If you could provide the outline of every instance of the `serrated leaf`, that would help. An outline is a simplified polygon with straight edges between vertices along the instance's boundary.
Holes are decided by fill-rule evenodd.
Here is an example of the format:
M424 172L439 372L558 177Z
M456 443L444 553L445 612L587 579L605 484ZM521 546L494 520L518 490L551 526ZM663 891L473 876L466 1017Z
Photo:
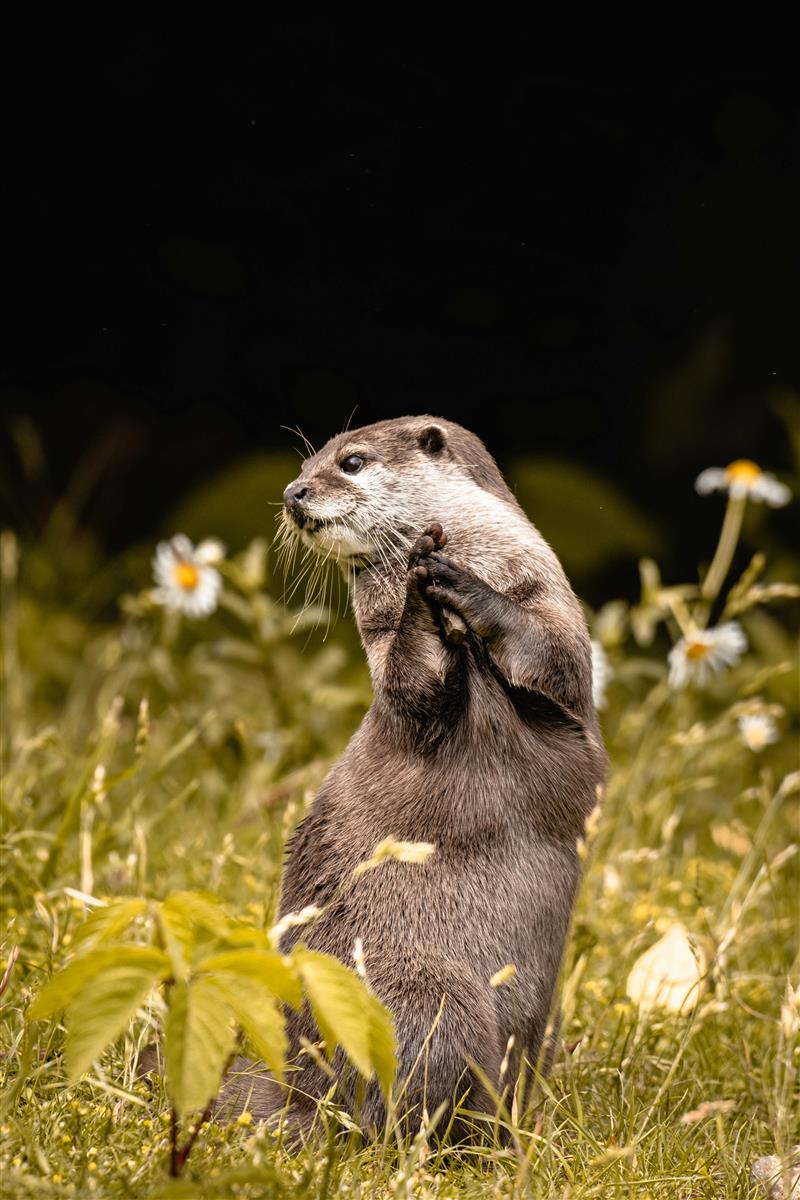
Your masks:
M232 947L272 950L273 945L264 931L236 920L231 926L225 938L226 943Z
M144 967L157 960L161 965L163 979L169 969L169 960L159 951L148 947L130 946L103 946L77 957L71 963L52 978L42 990L31 1006L28 1013L30 1019L36 1020L45 1018L65 1009L83 989L91 987L95 979L111 968L122 964Z
M271 950L242 949L222 952L206 957L196 965L197 971L211 974L226 973L257 981L273 994L295 1007L299 1007L302 997L300 983L292 959Z
M381 1002L376 995L365 988L370 1041L370 1055L378 1080L385 1095L389 1094L397 1071L396 1040L391 1013Z
M360 1073L368 1078L377 1070L383 1089L390 1087L395 1069L394 1037L390 1014L357 975L333 957L298 946L291 957L295 960L327 1051L330 1056L336 1044L340 1044Z
M164 1048L168 1089L179 1116L204 1108L218 1091L225 1066L234 1048L235 1038L233 1015L225 997L210 978L202 977L188 983L180 980L171 991L165 1027Z
M122 897L110 902L106 907L95 909L83 924L75 932L72 943L76 948L89 942L99 944L113 940L120 936L147 908L147 901L139 897Z
M220 903L211 895L198 892L187 891L172 894L161 905L168 910L182 913L189 923L210 932L219 937L225 937L233 923Z
M188 977L193 943L193 931L191 925L184 912L178 908L172 907L167 902L158 905L156 911L161 938L172 965L173 973L176 979L184 979Z
M65 1059L70 1079L74 1081L124 1032L133 1016L157 983L169 973L170 965L167 956L155 949L139 947L118 948L117 961L110 965L77 993L67 1009L68 1032L65 1047Z
M259 981L243 975L229 974L214 975L213 982L230 1006L239 1024L264 1062L276 1076L280 1077L283 1073L288 1045L285 1029L285 1020L272 992Z
M170 896L157 907L160 928L166 949L173 963L173 969L177 978L186 978L189 972L193 950L204 933L217 938L225 938L230 931L231 922L221 905L212 897L196 892L179 892Z

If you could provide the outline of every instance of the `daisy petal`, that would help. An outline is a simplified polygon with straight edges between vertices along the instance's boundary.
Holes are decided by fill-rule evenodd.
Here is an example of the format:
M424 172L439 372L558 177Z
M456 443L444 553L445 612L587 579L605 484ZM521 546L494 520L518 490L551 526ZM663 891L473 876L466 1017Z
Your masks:
M591 640L592 672L592 690L595 707L599 709L605 707L607 686L612 674L608 658L603 645L595 639Z
M211 559L218 561L225 549L219 541L207 540L196 550L189 538L182 534L176 534L170 541L158 543L153 559L153 574L158 586L152 594L154 600L168 609L181 612L190 617L207 616L216 609L222 585L222 579L218 571L208 563Z
M680 639L668 654L670 687L680 690L690 682L701 688L705 687L714 675L737 664L747 648L747 641L741 625L735 620L707 630L698 630Z
M218 539L210 538L204 540L196 547L195 554L195 561L203 565L210 565L219 562L225 557L226 549L225 545Z
M700 495L706 495L712 492L725 489L728 484L726 473L723 468L713 467L705 470L695 479L695 490Z
M745 746L754 753L759 753L778 739L778 730L775 721L766 713L743 714L738 720L738 725L741 739Z
M194 553L194 547L192 541L184 533L176 533L170 540L168 544L177 557L191 559Z
M752 499L762 501L773 507L783 507L789 503L792 494L790 489L773 475L765 472L753 486L750 493Z

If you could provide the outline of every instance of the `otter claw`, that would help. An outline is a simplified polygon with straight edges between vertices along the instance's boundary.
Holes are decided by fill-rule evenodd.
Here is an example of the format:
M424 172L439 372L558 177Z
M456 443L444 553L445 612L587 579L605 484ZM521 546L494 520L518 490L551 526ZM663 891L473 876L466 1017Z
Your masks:
M439 549L443 548L446 544L447 540L447 536L440 522L433 522L424 533L434 541L434 548Z
M447 536L440 522L433 521L417 538L412 548L409 559L409 569L422 581L430 577L430 562L426 561L432 556L441 551L447 543Z
M422 557L426 557L444 545L446 541L446 537L440 523L434 521L416 540L411 551L409 565L413 569ZM422 579L426 575L420 575Z

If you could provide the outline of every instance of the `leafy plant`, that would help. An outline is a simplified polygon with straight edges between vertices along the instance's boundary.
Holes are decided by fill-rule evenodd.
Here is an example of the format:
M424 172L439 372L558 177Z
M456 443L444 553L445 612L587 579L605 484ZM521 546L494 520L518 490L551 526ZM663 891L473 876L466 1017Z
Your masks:
M285 956L276 949L279 933L268 935L229 918L215 898L185 891L160 902L124 896L95 911L78 932L74 957L41 991L28 1012L33 1022L66 1012L64 1055L69 1080L76 1081L126 1029L156 988L160 990L166 1084L173 1110L171 1171L176 1176L184 1166L200 1124L207 1120L223 1076L240 1042L245 1038L277 1079L283 1078L287 1051L283 1005L299 1008L305 998L310 1003L329 1056L339 1044L364 1078L376 1075L385 1094L389 1094L396 1067L394 1037L390 1015L357 974L334 959L298 944ZM184 1146L179 1145L179 1127L194 1115L194 1128ZM121 940L132 928L146 939L144 943Z

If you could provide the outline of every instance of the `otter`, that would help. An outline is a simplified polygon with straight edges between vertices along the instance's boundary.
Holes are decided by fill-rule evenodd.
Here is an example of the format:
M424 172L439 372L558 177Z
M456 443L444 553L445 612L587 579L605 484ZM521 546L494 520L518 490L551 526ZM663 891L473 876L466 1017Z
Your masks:
M540 1055L580 874L577 844L597 800L607 764L593 704L590 641L582 611L556 555L523 512L483 443L466 429L447 420L417 415L384 421L338 435L304 461L300 474L284 491L283 521L313 551L337 561L352 581L352 605L371 674L375 699L289 843L278 916L314 905L324 910L312 925L287 929L281 945L285 952L299 940L352 965L355 940L361 939L368 983L394 1016L404 1111L419 1123L421 1112L441 1111L443 1128L459 1097L474 1111L493 1113L504 1056L512 1084L524 1056L534 1066ZM307 1131L331 1079L307 1058L294 1083L288 1113L297 1128ZM435 844L433 856L420 865L390 861L351 880L352 871L386 838ZM365 1125L381 1128L385 1115L381 1092L370 1083L357 1108ZM293 1048L319 1036L308 1009L289 1015L288 1031ZM250 1105L260 1116L285 1102L250 1081ZM511 963L516 971L502 987L490 987L492 976ZM345 1086L345 1103L354 1106L354 1089Z

